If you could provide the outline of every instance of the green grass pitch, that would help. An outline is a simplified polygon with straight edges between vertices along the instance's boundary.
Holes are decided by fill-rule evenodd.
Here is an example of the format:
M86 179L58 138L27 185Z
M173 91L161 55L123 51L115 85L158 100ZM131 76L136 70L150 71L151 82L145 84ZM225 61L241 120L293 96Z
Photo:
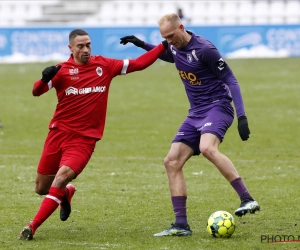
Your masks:
M268 244L260 239L264 235L270 238L277 235L298 237L300 233L299 207L300 151L300 103L299 99L300 89L300 58L266 59L227 60L240 83L251 132L250 139L246 142L242 142L238 135L236 118L219 149L232 160L251 193L261 205L261 212L236 219L236 231L230 239L215 239L206 232L206 225L209 215L218 210L224 210L233 214L239 203L238 197L231 187L212 164L201 156L192 158L184 168L188 189L188 219L194 234L190 237L153 237L153 234L166 229L174 220L166 175L163 164L163 159L169 150L171 141L181 123L186 116L189 107L184 89L174 65L158 61L144 71L116 77L112 83L110 91L106 127L103 140L99 142L92 158L83 173L73 182L77 189L72 205L73 210L69 219L65 222L60 222L58 210L38 229L33 241L28 242L15 239L23 226L32 219L41 204L42 197L34 193L34 184L36 168L47 132L47 127L56 105L56 97L54 89L42 97L33 97L31 93L33 82L40 77L42 70L50 63L0 65L0 119L4 126L0 130L0 216L1 226L0 249L152 249L156 250L177 249L187 250L200 249L300 249L300 242Z

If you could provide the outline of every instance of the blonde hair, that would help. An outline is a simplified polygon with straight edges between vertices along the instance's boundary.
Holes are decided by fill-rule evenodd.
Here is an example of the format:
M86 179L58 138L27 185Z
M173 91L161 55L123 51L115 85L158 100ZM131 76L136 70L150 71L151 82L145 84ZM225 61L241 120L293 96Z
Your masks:
M160 18L158 22L159 26L160 26L166 22L169 22L172 26L176 26L181 24L181 20L179 16L176 14L172 13L170 14L166 14Z

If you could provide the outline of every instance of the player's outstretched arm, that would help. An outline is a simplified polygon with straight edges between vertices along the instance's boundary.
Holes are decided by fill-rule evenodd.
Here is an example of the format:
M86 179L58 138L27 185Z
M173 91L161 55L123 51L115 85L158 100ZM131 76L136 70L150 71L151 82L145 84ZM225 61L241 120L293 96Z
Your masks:
M57 65L59 66L50 66L44 69L42 73L42 77L41 79L36 81L34 84L32 92L33 96L39 96L48 91L53 86L49 86L50 81L51 81L60 69L61 67L61 65Z
M155 62L162 53L164 53L168 45L167 41L163 41L163 42L150 51L149 51L145 53L139 57L135 59L131 60L129 60L129 64L128 66L127 73L128 73L145 69L146 68Z
M156 46L148 43L146 43L133 35L129 35L131 36L127 36L120 38L120 44L127 45L125 44L131 43L138 47L142 48L148 51L152 50ZM174 60L169 58L168 54L169 53L165 52L159 58L164 61L174 63ZM167 48L166 49L167 51Z

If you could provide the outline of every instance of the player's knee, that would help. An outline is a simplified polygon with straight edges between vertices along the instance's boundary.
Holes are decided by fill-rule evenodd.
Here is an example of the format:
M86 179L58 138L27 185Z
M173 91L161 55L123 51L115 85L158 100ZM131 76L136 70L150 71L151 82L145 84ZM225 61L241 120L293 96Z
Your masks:
M174 160L173 160L167 155L164 160L164 166L167 168L171 168L174 164Z
M164 160L164 165L167 171L173 171L179 169L183 168L182 167L182 163L181 165L180 162L176 159L172 159L171 157L167 156Z
M168 157L168 156L164 158L164 165L166 169L169 164L170 160Z
M213 158L216 152L216 149L214 147L210 147L205 145L201 146L200 147L200 151L205 158L209 159L209 160Z
M35 190L36 193L40 195L44 195L48 194L49 190L49 188L43 187L39 185L36 185Z
M50 187L53 181L54 177L53 175L49 175L37 174L37 176L35 182L35 192L40 195L44 195L48 194Z

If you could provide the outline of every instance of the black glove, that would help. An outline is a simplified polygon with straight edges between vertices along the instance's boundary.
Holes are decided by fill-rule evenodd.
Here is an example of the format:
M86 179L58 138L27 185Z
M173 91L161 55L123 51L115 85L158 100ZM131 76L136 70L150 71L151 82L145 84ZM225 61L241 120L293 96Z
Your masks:
M248 140L250 132L248 124L247 118L246 116L242 116L238 118L238 129L240 136L243 141Z
M168 49L168 44L167 40L164 40L162 43L166 50Z
M143 48L144 46L144 41L143 41L139 39L133 35L129 36L127 36L120 38L120 44L126 45L129 42L134 44L135 46Z
M56 66L58 67L55 66L51 66L44 69L42 73L42 79L41 79L44 83L48 83L56 74L60 69L61 67L61 65Z

